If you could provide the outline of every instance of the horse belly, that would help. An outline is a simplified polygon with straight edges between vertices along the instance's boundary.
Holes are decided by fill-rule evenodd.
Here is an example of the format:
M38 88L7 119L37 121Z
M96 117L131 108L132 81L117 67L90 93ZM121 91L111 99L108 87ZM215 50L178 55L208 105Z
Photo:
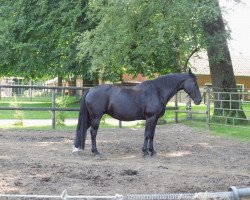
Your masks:
M124 98L123 100L110 102L108 108L107 114L108 114L114 118L123 121L129 121L140 120L144 119L143 110L142 108L135 103L134 102L124 101Z

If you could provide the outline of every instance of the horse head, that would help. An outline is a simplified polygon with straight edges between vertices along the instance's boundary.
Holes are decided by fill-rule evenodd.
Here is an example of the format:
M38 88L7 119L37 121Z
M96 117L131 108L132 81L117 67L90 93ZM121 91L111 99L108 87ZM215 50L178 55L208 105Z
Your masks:
M201 103L202 99L200 91L197 83L197 79L195 75L191 72L191 69L189 69L188 76L188 78L184 81L183 86L184 91L189 95L196 105L199 105Z

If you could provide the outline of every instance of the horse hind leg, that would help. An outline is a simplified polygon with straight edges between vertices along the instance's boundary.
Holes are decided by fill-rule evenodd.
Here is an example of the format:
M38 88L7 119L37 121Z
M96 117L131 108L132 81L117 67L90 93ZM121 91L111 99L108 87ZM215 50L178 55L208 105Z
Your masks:
M92 150L91 148L93 155L94 153L95 158L99 158L101 157L99 151L97 149L96 140L97 132L99 127L100 121L101 118L96 118L92 120L91 125L90 134L91 134Z
M153 147L153 142L155 131L156 125L158 118L155 116L153 116L146 119L146 123L144 139L144 144L142 149L143 153L143 156L146 157L149 155L148 151L150 151L152 156L156 155L156 152Z

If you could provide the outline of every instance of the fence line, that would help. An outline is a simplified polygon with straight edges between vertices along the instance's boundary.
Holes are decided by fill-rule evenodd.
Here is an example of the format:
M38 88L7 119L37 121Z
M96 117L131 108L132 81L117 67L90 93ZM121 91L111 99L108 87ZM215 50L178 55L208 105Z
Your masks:
M61 86L42 86L26 85L0 85L0 88L18 88L33 89L49 89L54 90L52 89L65 90L80 90L89 89L93 87L84 87L68 86L67 87Z
M224 123L226 125L230 124L235 125L238 123L244 124L248 124L250 121L249 115L250 109L250 90L248 90L248 92L244 91L232 92L212 91L212 96L211 100L214 104L214 111L220 113L220 114L213 115L214 121L213 119L213 123L216 123L217 119L220 123ZM243 106L245 106L244 110Z
M205 116L206 124L206 129L210 130L211 121L210 117L211 113L211 109L212 103L215 104L214 110L218 110L218 113L221 109L222 115L220 116L213 116L221 120L225 120L225 125L230 119L235 126L235 120L240 120L248 122L250 119L243 119L239 117L231 117L226 115L227 112L235 111L237 114L242 111L241 105L249 105L250 101L246 100L248 97L250 100L250 92L241 92L243 91L238 92L232 91L234 92L223 92L213 91L213 88L206 87L203 92L204 103L206 107L205 111L196 111L192 110L191 102L191 98L186 98L186 94L183 96L181 92L177 93L173 99L175 105L171 107L167 106L166 109L169 110L174 110L175 115L174 119L177 124L179 121L179 113L187 113L187 120L191 120L193 115L197 114ZM83 91L92 87L72 87L50 86L46 86L16 85L0 85L0 92L2 88L19 88L34 89L51 90L51 99L52 103L51 107L44 108L24 107L25 108L19 107L0 107L0 110L13 110L48 111L52 111L52 128L55 129L55 111L79 111L79 108L56 108L55 102L56 96L56 91L59 90L63 91L70 90L77 90ZM179 110L179 103L183 102L183 99L187 99L186 104L186 110ZM223 98L225 94L230 97L229 100ZM224 107L223 104L228 103L231 105L228 107ZM250 109L246 108L245 113L250 112ZM122 122L119 120L119 127L122 127ZM239 107L234 108L236 103ZM236 99L232 98L236 94ZM1 91L0 93L0 100L1 98Z
M58 111L79 111L79 107L78 109L68 108L56 108L56 102L55 104L56 94L56 90L63 90L61 91L70 90L84 90L92 88L90 87L71 87L53 86L40 86L22 85L0 85L0 100L1 98L1 88L17 88L36 89L41 89L46 90L44 89L49 89L52 91L51 94L52 104L50 108L32 108L10 107L0 107L0 110L18 110L43 111L51 111L52 113L52 128L55 129L56 121L56 117L55 112Z
M125 200L178 200L183 199L187 200L198 199L220 199L239 200L243 197L249 197L250 195L250 188L247 188L239 189L234 186L233 186L226 192L210 192L188 193L183 193L161 194L133 194L123 195L117 194L113 196L86 196L82 195L76 196L72 196L68 195L67 190L64 190L61 195L30 195L8 194L0 194L0 198L28 198L49 199L60 199L64 200L71 199L85 199L89 200L96 199L104 199Z
M19 110L34 111L79 111L79 108L57 108L54 106L50 107L39 108L35 107L0 107L0 110Z

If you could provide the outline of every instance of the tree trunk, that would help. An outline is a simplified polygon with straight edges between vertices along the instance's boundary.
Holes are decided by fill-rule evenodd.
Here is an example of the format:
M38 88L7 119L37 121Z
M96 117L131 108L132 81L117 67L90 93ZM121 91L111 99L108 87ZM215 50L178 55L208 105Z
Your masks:
M210 0L210 3L214 4L218 11L218 16L213 18L213 20L204 20L203 24L203 28L206 36L207 47L207 51L209 62L213 90L215 92L214 112L214 116L225 116L226 122L229 123L235 120L231 118L241 118L246 119L246 115L242 109L240 101L240 96L237 92L236 83L229 49L227 41L227 35L220 8L218 0ZM234 92L230 95L229 93L216 93L218 92ZM239 109L237 111L231 109ZM230 103L229 100L233 100Z
M58 86L62 86L63 77L62 76L58 76ZM62 89L58 89L57 92L58 94L62 94Z
M68 81L68 86L72 87L76 87L76 78L69 78ZM76 90L69 90L69 95L74 96L76 95Z

